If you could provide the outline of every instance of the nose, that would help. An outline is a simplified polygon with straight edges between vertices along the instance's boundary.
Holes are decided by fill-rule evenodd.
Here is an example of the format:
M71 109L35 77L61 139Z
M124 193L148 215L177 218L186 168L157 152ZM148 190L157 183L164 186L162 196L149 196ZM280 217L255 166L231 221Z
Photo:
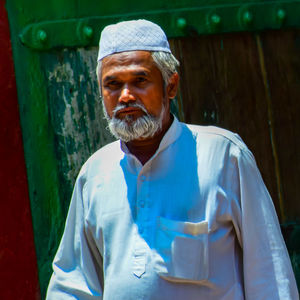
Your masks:
M135 97L130 89L128 85L124 85L121 91L119 98L119 102L122 103L120 102L126 103L135 101Z

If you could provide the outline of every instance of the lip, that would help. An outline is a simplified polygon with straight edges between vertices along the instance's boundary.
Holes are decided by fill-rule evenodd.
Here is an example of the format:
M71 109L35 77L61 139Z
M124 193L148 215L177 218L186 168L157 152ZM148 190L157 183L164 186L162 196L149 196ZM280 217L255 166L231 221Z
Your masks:
M128 108L124 108L118 111L117 114L117 115L124 114L134 114L132 113L142 112L142 110L138 108L134 107L126 107Z

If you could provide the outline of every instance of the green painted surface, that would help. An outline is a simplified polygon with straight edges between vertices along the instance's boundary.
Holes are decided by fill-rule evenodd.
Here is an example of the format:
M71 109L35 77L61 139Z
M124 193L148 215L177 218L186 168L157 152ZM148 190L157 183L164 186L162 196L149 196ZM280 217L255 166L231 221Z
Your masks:
M87 157L98 148L111 140L103 123L101 106L99 101L96 80L94 73L98 39L101 27L111 22L128 18L147 17L163 26L169 36L179 36L235 30L249 30L287 26L300 26L294 18L299 15L299 1L251 1L252 6L246 6L247 1L208 0L172 1L153 0L148 2L134 1L126 2L122 0L108 1L74 0L50 0L46 2L30 0L6 0L10 24L22 128L27 169L36 248L42 297L44 296L51 272L51 263L60 239L74 181L80 167ZM279 15L283 15L281 24L275 17L280 8L284 9ZM181 113L181 104L173 108ZM267 6L269 12L262 15Z
M251 4L239 3L231 3L214 5L212 4L203 6L189 3L184 3L180 6L169 6L163 10L159 5L153 10L139 10L122 13L122 10L115 10L119 14L92 16L81 18L63 19L38 22L29 25L23 28L20 33L20 39L26 46L35 49L43 50L61 47L71 47L78 46L97 45L98 41L98 33L105 25L122 20L144 18L151 20L162 25L168 36L172 38L177 37L188 36L196 34L207 34L224 32L245 31L253 31L269 29L274 29L294 27L300 28L300 21L299 17L300 9L300 1L285 1L252 2Z
M87 49L80 48L75 50L57 52L45 53L41 55L46 82L49 113L49 119L54 132L54 138L55 152L59 173L60 185L64 187L61 192L61 206L64 214L66 214L70 197L75 179L82 165L91 154L104 145L112 141L112 137L106 129L106 123L102 111L102 107L98 93L98 89L95 71L96 67L97 48Z
M45 104L47 98L45 82L41 71L40 60L39 56L32 52L19 46L17 35L14 33L18 31L17 23L11 23L11 34L14 56L20 113L27 172L29 184L29 192L33 221L36 250L38 261L39 275L41 282L50 276L51 268L51 262L49 258L53 257L57 244L58 239L61 235L63 222L63 218L61 207L58 202L59 198L58 181L56 159L54 155L53 134L48 122L48 108ZM8 4L7 7L10 15L16 15L15 8ZM45 284L40 286L46 288Z

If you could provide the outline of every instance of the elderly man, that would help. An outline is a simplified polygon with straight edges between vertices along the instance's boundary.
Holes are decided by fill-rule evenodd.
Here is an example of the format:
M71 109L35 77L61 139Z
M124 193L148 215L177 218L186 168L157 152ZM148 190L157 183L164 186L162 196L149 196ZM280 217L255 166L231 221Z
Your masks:
M171 53L166 36L159 26L148 21L140 20L119 23L105 28L101 34L97 72L103 100L104 111L112 134L120 140L107 145L98 151L84 164L76 181L64 234L53 264L54 271L48 289L47 300L69 299L150 300L184 299L249 300L297 300L298 294L293 273L272 202L263 182L251 153L237 135L219 128L188 125L179 122L170 112L170 103L176 94L179 79L176 70L178 62Z

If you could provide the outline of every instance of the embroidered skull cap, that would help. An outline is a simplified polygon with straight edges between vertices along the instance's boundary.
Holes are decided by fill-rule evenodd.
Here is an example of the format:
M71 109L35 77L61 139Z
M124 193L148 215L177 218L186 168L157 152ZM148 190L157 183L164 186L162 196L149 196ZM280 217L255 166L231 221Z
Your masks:
M164 32L161 27L154 23L146 20L141 19L139 20L125 21L110 25L106 26L103 30L100 37L99 46L98 61L102 60L103 58L112 54L127 51L131 51L138 50L171 52L167 38Z

